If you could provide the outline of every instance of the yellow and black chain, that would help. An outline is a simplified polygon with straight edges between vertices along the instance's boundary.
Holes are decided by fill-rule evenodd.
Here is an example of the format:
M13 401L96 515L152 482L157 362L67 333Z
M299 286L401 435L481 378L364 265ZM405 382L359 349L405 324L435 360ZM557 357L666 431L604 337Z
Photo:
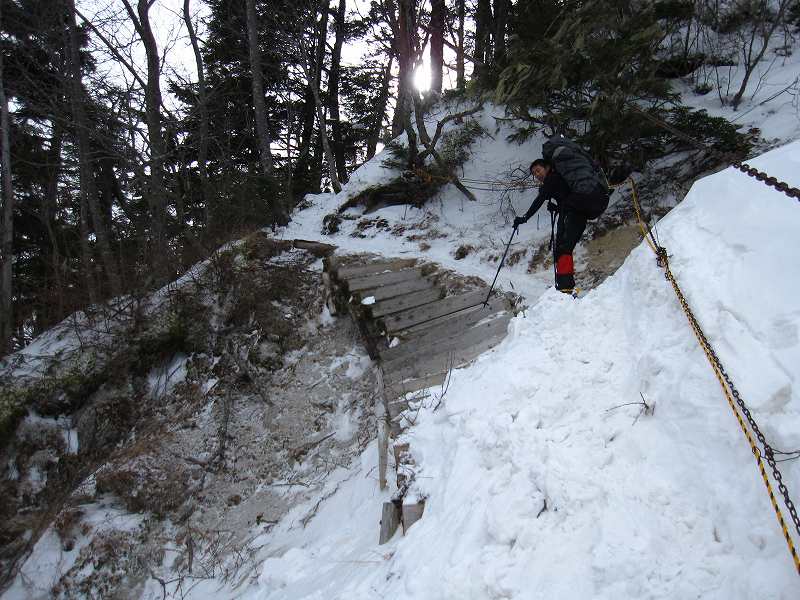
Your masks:
M771 502L797 571L800 575L800 560L782 512L779 507L762 461L762 453L755 444L739 413L734 406L733 399L735 401L764 450L763 455L768 463L796 530L800 536L800 520L793 502L774 458L774 450L767 441L733 383L690 308L669 266L666 249L659 246L659 261L665 270L665 276L672 286L687 318L702 348L710 361L723 389L727 388L725 394L744 434L748 439Z
M677 137L704 151L708 152L713 156L724 162L728 162L735 168L746 174L787 195L800 201L800 189L791 186L785 182L736 159L732 153L724 153L706 145L668 123L633 104L628 104L632 109L655 124L665 129Z
M764 450L763 455L768 463L798 535L800 537L800 519L775 459L775 450L767 441L701 327L670 268L667 250L658 244L649 226L643 220L634 181L629 179L632 189L632 198L637 218L647 243L656 254L658 263L664 269L666 278L670 283L693 331L709 361L722 388L728 402L751 448L796 569L800 575L800 559L782 512L777 502L762 460L762 455L742 417L742 413Z

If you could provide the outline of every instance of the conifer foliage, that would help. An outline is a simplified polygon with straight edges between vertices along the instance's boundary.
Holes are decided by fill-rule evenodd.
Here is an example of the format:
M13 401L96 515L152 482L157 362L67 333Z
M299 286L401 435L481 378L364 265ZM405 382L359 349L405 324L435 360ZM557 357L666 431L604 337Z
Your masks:
M560 131L587 143L602 163L644 165L648 159L685 146L685 142L654 126L640 112L695 130L708 144L743 151L747 146L731 124L686 109L673 89L676 78L683 78L697 94L715 93L721 103L737 108L762 84L754 66L789 52L798 21L797 0L722 2L707 0L375 0L353 3L343 0L182 0L182 11L167 10L164 0L0 0L0 219L0 355L25 345L32 337L78 308L88 309L118 295L134 296L164 284L220 243L250 229L282 225L308 193L340 189L354 170L400 133L407 134L407 170L446 164L422 118L439 100L456 98L469 108L490 97L506 105L519 122L519 136ZM187 34L191 41L189 78L168 67L175 56L176 38ZM416 89L415 74L424 61L431 65L431 89ZM164 37L166 14L172 14L176 35Z

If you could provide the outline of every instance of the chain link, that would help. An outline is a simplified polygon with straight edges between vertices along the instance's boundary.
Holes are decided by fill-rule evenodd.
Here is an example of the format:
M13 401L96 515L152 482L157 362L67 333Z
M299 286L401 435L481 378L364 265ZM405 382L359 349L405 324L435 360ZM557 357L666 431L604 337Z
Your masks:
M713 362L714 366L723 378L730 392L757 438L763 449L763 455L771 469L773 477L783 498L784 503L791 516L796 531L800 536L800 520L795 506L790 496L774 457L775 451L766 439L734 384L707 338L676 281L669 265L665 248L659 246L659 260L665 271L665 276L670 282L687 317L701 344ZM754 448L754 452L758 450Z
M786 454L777 451L768 443L748 408L710 343L691 309L670 268L669 257L666 249L659 245L652 231L643 218L634 181L629 179L632 190L632 199L637 219L644 238L655 254L659 266L664 269L665 276L671 285L695 335L711 365L742 431L750 446L769 497L797 571L800 575L800 559L769 480L762 458L762 454L752 437L750 430L756 435L764 450L763 452L796 531L800 536L800 519L775 459L775 454ZM744 422L742 415L746 418L750 428Z
M751 166L746 163L742 163L734 160L731 164L740 171L791 197L800 200L800 189L790 186L786 183Z

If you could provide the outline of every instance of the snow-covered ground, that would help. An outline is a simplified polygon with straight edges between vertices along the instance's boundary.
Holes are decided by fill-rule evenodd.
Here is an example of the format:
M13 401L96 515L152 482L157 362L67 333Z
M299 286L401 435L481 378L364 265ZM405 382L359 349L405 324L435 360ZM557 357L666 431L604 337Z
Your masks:
M217 577L166 584L149 579L142 598L161 598L164 591L185 597L285 600L385 598L409 599L492 598L641 598L786 599L798 597L799 580L746 440L649 247L638 246L617 273L577 301L552 291L549 268L527 272L534 250L551 235L546 213L523 227L510 249L521 258L501 271L500 286L525 295L529 308L511 322L508 339L470 367L455 372L442 402L427 401L407 434L417 466L412 494L426 498L425 516L404 537L398 533L387 545L377 545L381 506L392 494L378 492L374 443L351 465L332 472L318 496L293 508L269 533L253 539L257 569L234 588ZM797 260L800 203L730 168L697 182L686 199L656 226L660 241L669 251L673 270L708 337L767 438L778 450L800 449L800 265ZM321 235L323 219L365 186L388 180L397 173L381 166L381 155L357 171L342 193L316 195L280 235L336 243L343 252L369 251L388 256L419 256L491 282L511 230L510 218L529 207L533 190L504 192L496 183L540 155L541 137L517 146L505 141L511 131L500 109L487 104L477 118L488 134L478 140L465 167L478 200L471 204L451 186L424 208L389 207L367 216L354 209L336 236ZM784 93L761 107L758 103L796 78L798 59L791 57L762 70L763 85L753 100L748 93L739 113L746 127L759 127L770 143L784 143L800 136L796 94ZM748 162L800 188L800 142L793 142ZM59 569L58 546L47 533L26 565L29 573ZM683 99L712 113L736 117L712 95L694 97L688 85ZM789 491L800 500L800 464L780 462ZM25 597L25 587L16 584L8 598ZM386 225L357 226L366 219L386 219ZM473 247L464 259L456 259L457 249ZM48 348L44 339L39 347L54 354L64 343ZM579 280L586 258L578 251ZM618 191L611 202L628 201Z
M749 447L650 249L644 243L634 251L617 274L578 301L549 290L512 323L508 340L468 368L456 372L440 409L423 408L407 434L418 466L414 492L427 498L424 518L403 537L399 533L385 546L376 545L382 497L373 478L375 447L368 448L360 464L329 483L339 487L304 530L289 516L265 539L258 581L230 595L259 599L372 598L434 599L439 598L796 598L800 583ZM800 448L800 307L800 269L795 250L800 221L800 203L730 168L697 183L683 203L658 224L659 239L672 255L672 268L710 340L771 444L780 449ZM800 141L755 158L751 163L795 185L800 185ZM800 465L793 461L780 463L786 483L797 499ZM216 588L214 581L196 587L197 598ZM642 395L654 413L642 414Z

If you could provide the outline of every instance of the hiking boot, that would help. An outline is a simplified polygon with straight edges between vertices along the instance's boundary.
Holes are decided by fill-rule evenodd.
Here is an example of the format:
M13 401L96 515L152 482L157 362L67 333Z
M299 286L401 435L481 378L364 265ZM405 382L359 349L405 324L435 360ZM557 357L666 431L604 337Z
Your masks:
M555 278L555 286L557 290L569 292L570 294L575 287L575 281L573 273L556 273Z

